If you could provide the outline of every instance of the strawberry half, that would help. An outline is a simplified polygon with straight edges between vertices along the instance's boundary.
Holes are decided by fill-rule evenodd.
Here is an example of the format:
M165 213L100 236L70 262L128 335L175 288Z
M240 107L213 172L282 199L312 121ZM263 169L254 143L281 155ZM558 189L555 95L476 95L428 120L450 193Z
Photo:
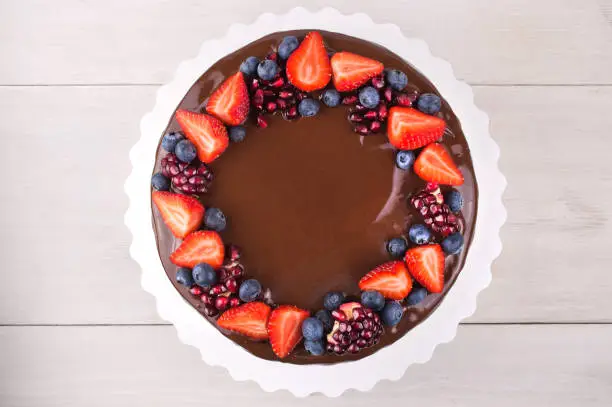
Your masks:
M425 147L416 159L413 167L416 174L422 179L426 181L446 185L451 185L455 186L463 184L464 178L461 172L455 164L451 156L442 145L436 143Z
M308 92L324 88L329 82L331 78L331 69L329 57L325 48L322 36L319 32L315 31L308 33L300 45L290 56L287 61L286 68L287 79L295 86L300 89Z
M431 143L441 138L446 127L445 121L435 116L428 115L412 108L395 106L390 109L388 120L388 137L391 144L397 148L403 150L411 150L419 148Z
M244 122L248 115L249 111L249 96L247 87L243 77L243 73L239 71L225 80L211 95L207 103L206 108L207 112L216 117L226 124L232 126L238 125Z
M232 308L222 314L217 321L219 326L230 331L238 333L254 339L264 340L268 338L268 332L267 327L271 309L268 305L262 302L250 302L234 308Z
M405 261L412 277L430 292L434 293L438 293L442 291L444 284L444 273L445 261L444 254L439 244L431 244L416 247L409 249L405 256Z
M221 237L217 232L211 231L197 231L188 235L181 244L170 256L171 262L178 266L191 268L200 263L206 263L216 269L222 265L224 260L224 246Z
M359 282L359 287L362 291L369 290L375 290L381 293L386 299L400 300L404 299L412 289L412 280L404 263L400 261L391 261L378 266L363 277Z
M182 239L199 227L205 214L205 208L197 199L190 196L164 191L153 191L152 196L152 200L159 210L162 218L167 226L175 237Z
M180 109L176 113L176 118L181 128L189 140L195 145L200 161L208 164L213 161L223 153L229 144L229 140L226 128L220 120L210 115L192 112Z
M354 90L360 87L373 77L383 73L384 66L381 62L352 53L348 52L338 52L331 57L331 65L333 73L333 82L336 89L341 92L345 92Z
M274 353L281 359L289 355L293 349L299 342L302 338L301 326L303 321L310 316L309 312L298 308L294 306L288 306L284 305L279 307L272 311L269 319L268 326L269 339Z

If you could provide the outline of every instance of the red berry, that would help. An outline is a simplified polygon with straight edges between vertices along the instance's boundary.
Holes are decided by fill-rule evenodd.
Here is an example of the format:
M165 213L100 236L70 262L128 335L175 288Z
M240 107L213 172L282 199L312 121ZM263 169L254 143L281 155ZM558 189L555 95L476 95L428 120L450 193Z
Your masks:
M202 290L201 287L197 286L194 286L190 288L190 293L195 296L198 296L202 294Z
M228 306L229 305L229 301L227 297L221 296L220 296L216 298L215 303L215 308L221 311L225 310Z
M229 306L232 308L238 307L240 304L240 299L234 296L231 296L229 300Z
M267 128L268 126L268 124L266 120L264 119L262 115L258 115L257 118L257 126L260 128Z
M225 286L229 292L234 293L236 293L238 289L238 286L236 281L234 278L230 278L225 282Z

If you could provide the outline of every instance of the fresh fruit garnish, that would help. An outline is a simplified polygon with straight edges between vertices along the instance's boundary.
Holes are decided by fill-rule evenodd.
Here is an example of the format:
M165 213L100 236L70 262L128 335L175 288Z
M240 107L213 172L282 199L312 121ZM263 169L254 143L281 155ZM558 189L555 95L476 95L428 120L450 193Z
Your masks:
M321 101L328 107L336 107L340 105L342 97L338 91L334 89L326 89L321 96Z
M289 355L302 338L301 326L304 320L309 317L309 312L293 306L282 305L272 311L268 323L268 330L270 343L275 354L282 359Z
M263 340L268 338L268 330L267 328L271 310L270 306L262 302L251 302L228 310L221 315L217 321L219 326L230 331L238 333L254 339Z
M260 62L259 58L258 58L254 56L250 56L243 61L240 66L240 71L244 73L245 75L250 76L255 76L257 73L257 69Z
M457 216L452 213L448 205L446 205L438 183L428 183L424 189L411 197L410 202L423 218L426 225L434 231L444 236L459 231L459 220ZM431 234L427 229L422 233L423 239L413 239L412 228L418 225L413 225L409 232L409 238L418 244L427 243L431 238ZM424 227L422 224L418 227Z
M428 93L424 93L426 94L421 94L417 102L417 108L422 112L431 115L433 115L439 112L441 108L441 101L440 97L434 94Z
M262 287L258 280L254 279L247 279L240 285L239 292L239 297L242 301L247 302L251 302L257 300L260 296L262 292Z
M410 228L408 234L409 239L414 243L418 245L428 244L432 239L432 234L430 230L425 225L421 224L413 224Z
M464 242L464 237L458 232L449 235L441 242L441 246L443 250L446 254L456 254L460 252L463 248Z
M244 78L243 73L239 71L225 80L211 95L207 103L206 108L207 112L216 117L226 124L232 126L238 125L245 121L249 112L249 96L247 87Z
M379 105L380 101L380 96L378 90L371 86L366 86L360 90L358 95L360 104L369 109L374 109Z
M193 267L192 274L194 280L196 284L202 287L210 287L217 283L218 279L218 275L212 266L206 263L199 263Z
M446 185L463 185L464 178L461 172L455 164L452 158L443 145L436 143L425 147L414 162L414 172L422 179L426 181Z
M227 224L227 220L225 215L220 209L216 208L208 208L204 217L204 224L206 228L219 232L225 230Z
M387 241L386 246L387 251L392 258L399 259L403 258L408 247L407 243L405 239L401 237L395 237Z
M409 249L406 254L405 261L411 276L431 293L438 293L443 290L444 282L444 269L445 263L444 254L439 244L431 244L416 247Z
M162 148L168 152L170 153L174 153L176 145L177 145L179 141L183 140L184 138L183 134L179 132L172 132L164 135L162 139Z
M445 193L444 194L444 202L449 206L450 210L454 213L458 213L462 210L464 203L463 197L459 191L453 189Z
M177 269L176 276L176 280L178 283L183 285L187 287L191 287L194 285L194 281L192 273L192 269L182 267Z
M192 268L201 263L207 263L215 269L219 268L223 264L224 256L224 245L218 233L213 231L197 231L188 235L181 244L170 256L171 262L179 266Z
M416 305L424 300L428 293L426 289L422 287L418 287L413 290L406 299L408 306L412 306Z
M279 70L278 64L274 61L269 59L265 59L260 62L257 68L257 73L260 79L264 80L269 81L273 80L276 76L278 74Z
M320 104L317 100L310 98L306 98L301 101L298 106L298 111L302 117L313 117L319 112L320 108Z
M205 163L210 163L220 156L225 150L229 144L229 140L226 128L220 120L210 115L192 112L180 109L176 113L176 118L187 138L195 145L199 159Z
M187 140L179 140L175 148L175 154L178 159L182 162L188 164L192 162L196 158L197 154L196 148L191 141Z
M324 308L330 311L332 311L336 309L345 302L345 297L343 293L335 291L325 293L323 304L324 302Z
M395 301L388 301L385 305L381 313L381 318L384 324L391 327L396 326L400 322L404 312L403 307L399 302Z
M151 182L152 188L158 191L168 191L170 188L170 181L166 176L161 173L157 173L153 175Z
M391 69L387 71L386 76L387 81L392 88L397 91L401 91L406 87L408 83L408 79L407 75L403 72L396 69Z
M379 315L369 308L363 306L356 302L342 304L339 309L332 312L334 322L332 330L327 336L327 350L335 353L339 355L347 353L356 353L365 348L371 347L377 343L383 332L383 329Z
M396 155L395 161L397 168L404 170L408 170L412 167L414 162L416 158L414 152L409 150L399 150Z
M159 211L164 222L175 236L182 239L199 227L204 216L205 210L204 206L195 198L189 196L163 191L152 191L152 199Z
M305 340L317 341L322 339L324 335L324 327L322 322L318 318L314 317L309 317L303 321L302 326L302 334Z
M322 340L305 340L304 343L304 347L306 351L310 354L314 356L320 356L324 354L325 352L325 347Z
M382 73L384 66L381 62L352 53L348 52L336 52L331 59L331 66L333 73L333 82L336 89L341 92L347 92L357 89L374 77Z
M161 161L161 166L162 174L171 180L171 184L174 189L185 194L199 194L208 192L214 177L213 173L207 165L198 160L194 161L189 164L181 161L175 154L169 153Z
M379 311L382 310L385 304L385 299L383 295L379 292L374 290L369 290L361 292L361 302L363 306L370 308L375 311Z
M245 139L246 135L246 128L243 126L234 126L229 128L228 132L229 134L229 138L231 142L236 143L242 142Z
M289 56L286 66L286 72L288 80L296 87L304 91L308 92L324 88L329 82L331 78L331 69L329 57L324 45L322 35L314 30L313 32L308 33L297 49Z
M359 282L359 287L362 291L371 290L375 290L379 292L389 299L400 300L406 297L412 289L412 280L403 261L391 261L378 266L363 277Z
M299 44L299 40L294 36L287 36L283 38L278 47L278 54L280 58L285 60L288 59L291 54L298 48Z
M389 110L388 127L388 137L391 144L401 150L413 150L422 147L435 141L442 137L447 124L440 118L422 113L415 109L408 107L402 107L394 106Z

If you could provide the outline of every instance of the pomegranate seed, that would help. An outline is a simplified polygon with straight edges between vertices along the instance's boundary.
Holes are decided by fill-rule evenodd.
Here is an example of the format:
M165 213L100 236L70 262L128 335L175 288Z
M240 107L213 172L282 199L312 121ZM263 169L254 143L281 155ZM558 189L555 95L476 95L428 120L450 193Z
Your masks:
M352 312L352 316L355 321L360 321L364 319L365 317L365 312L363 308L354 308Z
M363 125L358 125L354 127L354 131L359 134L366 135L370 134L369 133L369 130L367 126Z
M187 167L182 173L188 177L192 177L190 176L196 175L197 171L197 168L195 167Z
M277 104L274 102L268 102L266 106L266 109L271 113L275 112L277 108Z
M193 194L197 193L198 189L193 185L183 185L181 188L181 190L185 193L189 194Z
M204 308L204 312L206 316L211 317L213 317L217 315L218 314L218 310L212 306L210 305L206 305Z
M201 287L197 286L192 286L190 289L190 293L195 296L198 296L202 294L202 290Z
M432 204L431 206L430 204L429 210L432 215L435 215L442 211L440 206L436 204Z
M343 333L346 332L348 327L347 323L343 322L341 322L338 327L338 330Z
M178 165L180 171L183 171L189 164L181 162L179 162Z
M291 91L284 90L279 92L279 97L283 99L287 99L293 97L294 95L295 94Z
M381 89L385 86L385 82L383 77L384 76L380 75L373 78L372 79L372 83L373 87L377 89Z
M367 318L373 318L374 314L372 310L368 309L366 309L365 312Z
M264 119L262 115L258 115L257 118L257 126L260 128L267 128L268 126L268 124L266 120Z
M343 336L341 340L341 344L345 346L349 345L351 342L351 340L349 336L347 335L348 336Z
M211 296L207 293L203 293L200 298L203 303L210 305L212 305L213 300Z
M432 218L428 218L428 217L424 219L424 223L427 225L431 225L433 223L433 219Z
M432 195L429 195L424 198L424 203L428 205L430 205L436 202L436 198Z
M239 277L243 275L244 274L244 270L242 266L241 265L237 265L239 266L236 266L231 269L230 270L230 274L234 277Z
M439 188L439 186L437 183L433 182L428 182L426 185L425 190L429 192L432 192Z
M297 107L293 106L284 112L284 115L285 119L290 120L295 119L297 116Z
M359 322L353 322L351 325L352 329L354 330L361 331L363 328L363 324Z
M359 352L360 349L357 344L353 343L347 349L347 351L351 353L355 353Z
M263 104L264 98L264 92L262 89L258 89L254 94L252 98L252 102L254 106L260 106Z
M212 295L216 296L223 293L227 291L226 287L224 285L218 284L217 284L210 289L210 295Z
M449 223L455 223L457 222L457 218L456 216L452 214L448 214L446 218L446 221Z
M232 308L236 307L240 305L240 299L234 296L231 296L229 300L229 306Z
M255 90L259 89L260 85L259 79L253 79L251 83L251 90Z
M171 165L169 168L169 173L173 176L179 174L180 171L177 165Z
M203 185L206 183L206 179L204 177L200 176L195 176L191 178L190 177L189 182L190 184L198 186Z
M229 254L229 258L232 262L233 261L240 259L241 255L241 250L239 246L232 244L231 244L228 249Z
M358 113L350 113L348 117L348 120L354 123L358 123L363 121L363 117Z
M271 83L270 82L270 86L275 87L273 88L278 88L282 87L285 83L283 78L281 77L279 77L279 78L275 80Z
M373 332L369 330L362 330L360 336L363 338L367 339L371 339L373 336Z
M383 95L385 100L388 102L391 102L393 97L393 92L391 88L389 87L387 87L384 91Z
M401 106L409 107L412 105L412 101L408 95L403 93L396 95L396 103Z
M215 308L216 308L220 311L222 311L226 309L229 304L229 302L228 298L223 296L220 296L216 298L215 303Z
M357 103L358 97L355 95L350 95L352 96L347 96L343 98L342 103L344 105L352 105Z
M358 111L363 111L368 109L364 106L360 104L356 104L355 106L355 110Z
M347 319L346 315L342 312L337 310L333 310L335 311L332 311L332 316L336 319L340 321L346 321Z
M286 100L280 98L276 100L277 106L278 104L279 109L283 110L286 109L287 105L287 104Z
M358 339L356 342L357 346L359 346L361 348L365 348L367 345L367 341L364 339Z
M374 133L376 133L380 131L382 126L380 122L376 121L374 121L370 124L369 129L370 131Z
M267 55L266 59L268 59L273 61L277 61L278 59L278 53L274 52L271 52L271 53Z
M340 341L341 336L339 332L335 332L332 334L332 338L336 341Z
M298 92L297 97L298 100L300 101L308 97L308 94L304 92Z
M226 281L225 286L229 292L234 293L236 293L238 289L238 286L236 280L233 278L231 278Z
M364 118L369 120L373 120L377 118L377 111L373 110L371 110L366 112L365 112L363 116Z
M272 97L276 96L276 92L272 90L263 90L263 93L264 97Z
M342 353L342 348L338 345L334 345L333 348L333 352L337 353L338 354Z
M386 105L382 104L381 104L378 109L378 116L379 120L384 121L387 119L388 113L388 109Z

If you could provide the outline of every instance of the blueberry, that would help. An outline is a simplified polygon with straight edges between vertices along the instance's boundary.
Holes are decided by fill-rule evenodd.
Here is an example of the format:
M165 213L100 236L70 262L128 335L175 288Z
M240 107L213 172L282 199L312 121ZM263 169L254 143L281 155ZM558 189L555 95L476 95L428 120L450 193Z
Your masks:
M324 327L321 321L314 317L306 318L302 324L302 333L303 337L307 340L319 340L323 338L324 332Z
M312 355L317 356L323 355L325 353L325 349L322 341L318 340L305 340L304 345L305 349Z
M461 193L456 190L451 190L444 194L444 202L448 205L452 212L456 213L460 212L463 207L464 201Z
M362 105L367 108L371 109L377 107L380 102L380 96L378 92L375 88L371 86L367 86L360 90L359 95L359 100Z
M324 309L323 309L316 312L315 317L321 321L323 325L324 329L327 333L331 331L333 327L333 320L331 314L328 310Z
M425 225L421 224L415 224L410 227L408 234L410 240L414 243L419 245L428 243L432 239L432 235L429 229Z
M216 284L217 280L217 275L213 267L206 263L201 263L196 265L193 269L192 273L193 279L197 285L204 287L208 287Z
M208 208L205 212L204 221L204 225L209 229L219 232L223 231L226 227L227 223L227 219L221 210L217 208Z
M404 89L408 84L408 80L407 75L403 72L395 69L391 69L386 72L386 77L387 81L391 87L395 90L400 91Z
M254 56L249 56L245 61L244 60L240 66L240 71L249 76L254 76L256 75L258 70L258 66L260 62L258 58Z
M458 231L446 237L441 243L442 250L447 254L455 254L459 253L462 249L464 244L464 238Z
M246 136L246 131L245 127L241 126L235 126L229 128L229 135L230 141L236 143L240 142L244 140Z
M412 167L416 157L413 151L407 150L401 150L397 152L395 159L396 165L399 169L408 170Z
M312 117L316 115L320 110L320 106L319 102L315 100L310 98L306 98L299 103L298 110L301 116L306 117Z
M279 70L278 65L274 61L266 59L262 61L258 64L257 71L258 76L263 80L267 80L268 81L273 79L277 74Z
M178 142L184 139L184 137L182 133L178 132L172 132L165 135L162 140L162 148L168 152L173 153Z
M361 304L375 311L381 311L385 305L385 300L383 295L377 291L371 290L366 291L362 292L361 297Z
M417 107L421 112L432 115L438 113L441 107L441 99L436 94L426 93L421 95L418 99L417 103Z
M151 183L153 188L156 190L161 191L168 191L170 187L170 180L165 176L161 173L157 173L153 175Z
M340 94L337 90L333 89L328 89L323 92L323 93L321 97L322 102L327 106L330 107L336 107L340 104L341 100L341 96Z
M327 310L332 311L336 309L341 305L344 303L345 297L343 293L339 292L328 292L324 297L324 306Z
M188 140L182 140L177 143L175 150L176 155L179 160L185 163L189 163L195 159L197 152L195 146Z
M381 318L384 324L392 327L397 325L400 321L403 315L404 310L402 306L399 302L395 301L388 301L384 307L381 313Z
M298 39L294 36L285 36L279 45L278 50L279 57L283 59L288 59L291 54L298 48L299 44Z
M185 286L189 287L193 286L194 282L192 274L192 270L188 268L179 268L176 273L176 281L181 284Z
M403 238L397 237L389 240L386 245L386 248L391 257L399 259L399 258L403 258L408 248L407 241Z
M242 301L246 302L250 302L254 301L259 298L262 291L262 286L257 280L253 279L248 279L243 282L240 286L239 291L239 297Z
M421 287L416 288L416 286L410 293L407 298L407 303L409 306L413 306L421 302L428 294L427 290L425 288Z

